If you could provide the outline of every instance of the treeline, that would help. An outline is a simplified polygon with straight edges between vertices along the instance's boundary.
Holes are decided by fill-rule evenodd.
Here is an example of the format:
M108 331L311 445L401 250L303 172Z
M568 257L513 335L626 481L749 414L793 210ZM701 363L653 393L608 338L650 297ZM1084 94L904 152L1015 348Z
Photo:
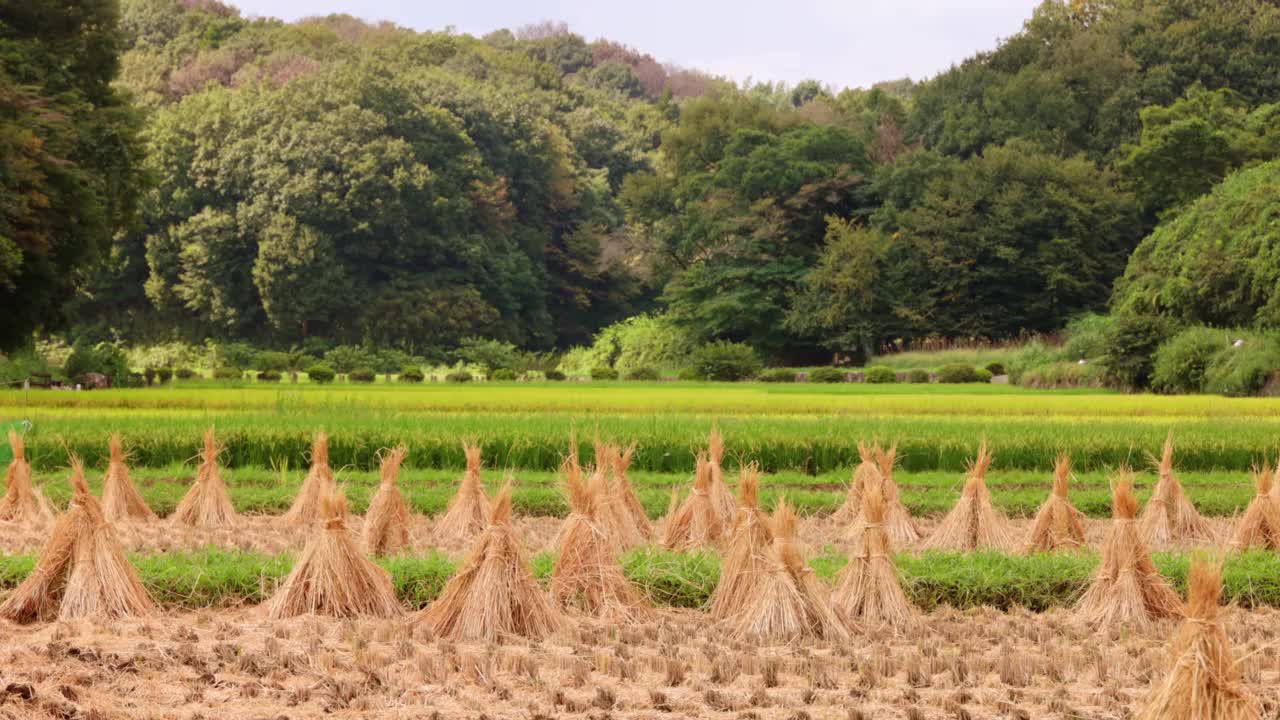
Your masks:
M91 25L68 6L43 6L46 17L0 26L6 48L39 48L21 56L37 70L57 52L43 26L103 34L78 93L101 95L67 123L118 121L106 170L68 150L48 164L95 177L88 203L63 182L1 175L0 286L24 311L0 321L6 346L60 326L87 340L236 340L319 355L333 346L357 344L431 356L479 336L539 351L589 344L609 324L650 311L688 343L745 342L771 364L824 362L927 336L1003 338L1058 330L1082 314L1114 311L1113 328L1148 330L1146 354L1187 325L1274 326L1280 246L1273 217L1280 128L1280 7L1265 0L1047 0L1015 36L929 80L834 92L818 84L734 86L606 41L590 42L553 23L474 37L411 30L335 16L293 23L247 19L213 0L126 0L98 1ZM30 70L19 76L6 58L1 141L40 136L11 118L40 117L40 98L67 98L67 83ZM54 199L35 221L42 237L13 223L37 192ZM63 205L91 214L94 223L67 229Z

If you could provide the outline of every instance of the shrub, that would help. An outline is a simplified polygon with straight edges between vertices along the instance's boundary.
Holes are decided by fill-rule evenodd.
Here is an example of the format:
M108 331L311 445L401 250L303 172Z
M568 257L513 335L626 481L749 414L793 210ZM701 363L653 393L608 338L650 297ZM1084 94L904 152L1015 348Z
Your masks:
M984 369L993 376L1003 375L1007 374L1006 369L1004 364L998 361L993 361L984 366Z
M644 368L676 368L687 358L694 345L689 333L663 315L637 315L602 328L596 335L590 348L582 348L566 358L565 367L573 367L579 372L588 372L591 367L609 366L619 370L627 378L632 370Z
M374 369L367 367L362 367L349 371L348 376L351 382L367 384L375 382L377 373Z
M694 369L702 379L717 381L737 381L751 379L760 372L762 364L754 349L745 344L726 341L718 341L700 346L692 353L688 367Z
M677 378L682 381L704 381L706 378L699 369L692 367L687 367L678 371Z
M63 373L68 378L74 380L88 373L97 373L110 377L114 385L125 386L129 385L130 373L125 352L120 348L110 343L99 343L92 345L82 342L77 342L65 361L63 367Z
M952 363L943 366L938 372L938 382L951 384L960 383L971 383L978 382L976 368L971 365L960 363Z
M895 371L891 368L885 365L867 367L864 373L864 380L866 383L879 384L897 383L897 376Z
M306 372L311 382L319 384L325 384L333 381L336 375L336 371L330 366L326 364L314 364L307 368Z
M421 383L426 378L423 372L418 366L406 366L401 369L399 376L400 382L413 383Z
M282 352L269 351L260 353L255 357L254 364L254 369L261 371L274 371L278 373L288 370L290 366L290 358L288 353Z
M545 371L544 376L546 380L551 381L557 381L557 382L566 380L566 374L558 370L553 369Z
M1102 357L1105 351L1108 335L1111 331L1113 320L1112 316L1091 313L1075 318L1066 325L1067 339L1061 350L1061 356L1068 360L1092 359Z
M242 379L243 375L243 371L237 368L231 367L219 367L214 369L212 374L214 379L223 380Z
M254 348L246 343L240 342L217 343L213 347L216 367L230 368L242 371L252 367L256 354Z
M1160 345L1154 354L1150 380L1152 389L1157 392L1168 393L1198 393L1205 389L1207 373L1215 355L1231 346L1225 331L1201 327L1192 327L1184 330Z
M186 380L195 378L198 375L196 371L188 367L180 367L173 371L178 380Z
M656 369L649 367L637 367L627 372L624 378L630 381L656 381L660 379L660 374Z
M808 382L819 383L841 383L845 381L845 374L842 370L832 367L819 367L808 373Z
M1091 362L1081 365L1079 361L1064 361L1045 363L1025 370L1020 376L1018 384L1025 387L1050 389L1059 388L1100 387L1105 386L1105 369L1100 363Z
M930 383L930 375L927 370L919 368L908 370L907 377L907 383Z
M143 371L143 377L147 386L152 385L155 378L156 369L148 367Z
M161 383L165 383L170 381L174 374L173 369L166 367L161 367L156 369L156 379Z
M974 368L973 382L978 383L990 383L994 376L992 372L986 368Z
M1280 368L1280 337L1244 335L1241 347L1229 346L1216 355L1206 374L1205 391L1232 396L1248 396L1261 394L1270 377Z
M374 361L371 352L360 346L345 345L336 347L326 352L324 356L325 363L331 367L339 374L349 374L358 369L371 367Z
M279 382L281 378L281 373L274 370L265 370L258 373L257 378L258 382L265 382L272 383Z
M797 379L797 374L792 370L785 368L773 368L762 371L756 379L760 382L769 383L794 383Z
M465 383L473 381L473 375L468 371L464 370L459 370L454 372L448 373L445 377L445 382L456 383Z
M8 355L0 354L0 383L11 383L18 384L35 374L53 374L53 369L45 356L33 349L24 349Z
M1054 364L1058 359L1057 354L1037 339L1027 343L1012 355L1006 369L1009 376L1009 381L1014 384L1022 384L1022 376L1030 370Z
M1107 337L1106 348L1102 357L1110 381L1118 385L1131 388L1142 388L1148 386L1153 369L1155 352L1163 342L1174 334L1175 330L1172 324L1164 318L1131 314L1115 316Z
M490 379L494 381L515 381L518 376L516 372L509 368L498 368L491 373Z
M617 380L619 376L618 371L610 367L603 366L592 368L590 372L590 376L592 380L601 381L608 381Z
M519 353L517 349L512 343L491 339L469 337L463 339L455 353L457 359L465 363L480 367L489 375L502 368L513 368L519 361Z

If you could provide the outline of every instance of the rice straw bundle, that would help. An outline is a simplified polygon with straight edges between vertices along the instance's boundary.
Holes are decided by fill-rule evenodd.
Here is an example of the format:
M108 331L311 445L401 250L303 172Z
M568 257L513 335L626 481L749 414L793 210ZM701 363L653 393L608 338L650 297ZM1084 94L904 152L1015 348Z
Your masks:
M612 470L613 474L612 491L631 518L627 525L635 528L634 545L644 544L652 537L653 529L644 507L639 500L628 476L628 470L637 445L633 443L625 448L616 448L612 460Z
M773 534L770 518L759 508L758 499L759 468L754 463L741 468L739 486L739 505L729 537L727 554L723 560L719 580L711 599L710 612L715 620L725 620L739 613L750 599L756 583L766 570Z
M985 439L980 446L975 460L971 463L964 489L956 505L940 523L933 533L923 544L922 548L965 552L983 549L1012 550L1015 544L1015 539L1004 515L994 507L984 479L992 458Z
M1173 437L1171 432L1165 442L1161 459L1153 462L1157 466L1159 478L1151 498L1142 513L1141 522L1143 535L1148 542L1154 544L1163 544L1178 540L1213 540L1213 528L1198 512L1186 494L1173 472Z
M306 525L325 518L322 504L324 498L336 492L337 488L329 461L328 437L324 430L316 433L312 443L311 464L309 471L291 507L280 519L287 525Z
M707 455L710 468L711 478L709 489L709 495L711 502L721 526L727 526L732 522L736 513L737 503L732 492L724 480L722 463L725 449L723 437L717 428L713 427L710 435Z
M1024 553L1079 549L1085 546L1085 534L1082 513L1073 506L1068 498L1069 481L1071 465L1069 456L1064 453L1056 457L1051 494L1038 511L1024 543Z
M749 598L740 611L729 620L734 638L739 640L774 643L786 643L815 638L837 641L849 639L849 631L829 602L829 592L808 566L796 535L798 518L784 500L779 502L772 519L774 538L766 562L758 575L747 579Z
M9 430L8 437L14 456L6 471L6 492L0 500L0 520L23 523L32 523L41 524L53 520L53 512L47 501L33 483L30 464L25 457L25 444L21 435L13 430Z
M19 623L88 617L115 618L145 615L154 610L154 605L127 558L110 522L106 519L99 501L90 494L79 458L72 456L71 465L73 496L68 510L58 517L34 570L0 606L0 617Z
M854 522L861 511L861 497L865 486L871 476L871 470L879 471L879 466L874 456L874 448L859 441L858 448L861 463L854 470L850 487L843 503L831 517L835 522L842 525Z
M643 621L651 616L648 605L636 588L626 579L617 560L617 543L601 525L600 517L606 510L600 501L609 491L602 475L596 474L589 482L584 480L576 454L571 454L561 466L565 479L565 493L572 511L562 526L557 546L557 555L550 586L551 597L558 606L617 623Z
M646 539L637 525L618 484L613 470L619 450L615 444L597 441L595 447L595 461L589 483L595 494L593 501L593 521L606 536L615 553L644 543ZM572 447L570 456L576 469L581 472L577 459L576 447Z
M400 614L401 610L397 600L390 574L367 558L361 551L355 538L347 527L347 500L339 488L321 497L320 506L321 519L289 575L268 603L268 616L274 620L308 614L345 618L364 616L388 618Z
M1187 616L1171 641L1171 662L1167 671L1156 681L1145 706L1137 715L1138 720L1256 720L1261 717L1261 707L1257 699L1242 683L1240 666L1233 659L1229 640L1218 619L1221 584L1221 561L1211 561L1197 554L1192 560L1188 576L1189 588Z
M481 478L482 459L480 445L464 441L463 446L466 462L466 470L457 492L451 500L446 511L436 524L436 538L463 539L470 539L485 529L491 511L489 499L485 493Z
M914 612L901 587L891 553L891 542L885 526L886 502L880 485L872 483L863 494L863 521L856 539L852 557L840 574L832 602L836 609L850 626L860 625L864 627L887 626L894 630L902 630L911 620Z
M196 527L223 527L233 525L237 518L226 487L220 475L217 459L223 448L216 444L213 428L205 432L201 461L196 474L195 482L180 502L171 517L177 522Z
M922 534L914 519L900 498L899 488L893 478L893 471L896 460L897 448L896 443L886 450L877 445L874 450L877 465L881 476L883 492L882 493L885 511L884 520L884 529L894 547L905 547L918 541Z
M1231 544L1233 548L1242 550L1254 547L1269 549L1280 549L1280 504L1273 495L1273 476L1270 466L1265 464L1260 468L1255 468L1252 475L1256 490L1256 496L1250 503L1236 528Z
M1137 502L1133 489L1133 472L1123 466L1112 480L1113 502L1113 521L1111 530L1102 550L1102 558L1089 587L1076 607L1078 616L1087 622L1103 627L1113 624L1134 628L1143 628L1160 619L1182 616L1181 599L1154 567L1148 548L1139 531L1136 520Z
M158 518L141 496L130 478L119 433L112 433L110 440L110 455L108 468L104 480L102 495L102 505L104 514L107 519L113 521L123 520L152 521Z
M511 491L508 483L497 496L488 525L476 542L467 560L446 586L439 598L420 615L420 621L429 626L438 637L454 641L495 641L511 635L538 641L564 626L564 618L534 579L523 549L511 525Z
M393 553L409 545L409 508L397 485L400 468L407 455L407 448L400 445L384 453L380 463L380 484L365 513L363 528L364 550L371 555L383 555Z
M699 454L696 463L695 482L692 492L678 508L668 515L664 531L663 546L671 550L686 550L715 545L721 538L723 527L709 494L712 486L712 469L706 454Z

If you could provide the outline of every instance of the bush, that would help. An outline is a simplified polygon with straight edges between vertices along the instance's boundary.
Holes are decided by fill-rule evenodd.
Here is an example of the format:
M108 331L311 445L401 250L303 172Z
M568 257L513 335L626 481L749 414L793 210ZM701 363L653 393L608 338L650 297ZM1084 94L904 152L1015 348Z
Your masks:
M1068 360L1092 359L1102 357L1106 349L1107 338L1112 329L1113 317L1106 315L1091 313L1076 318L1068 323L1066 327L1067 339L1061 350L1062 358Z
M840 383L845 382L845 374L842 370L832 367L819 367L808 373L808 381L814 383Z
M1121 386L1131 388L1143 388L1148 386L1154 365L1154 355L1160 345L1174 334L1175 329L1169 321L1162 318L1132 314L1124 314L1115 317L1107 337L1106 348L1102 357L1110 381Z
M198 375L196 371L188 367L180 367L173 371L178 380L186 380L195 378Z
M174 374L173 369L166 367L161 367L156 369L156 379L161 383L165 383L170 381Z
M587 373L591 367L608 366L617 369L626 378L632 370L644 368L666 369L679 367L692 350L694 343L688 332L675 324L666 315L637 315L602 328L596 335L590 348L579 348L567 355L562 366L580 373Z
M631 381L656 381L660 379L660 374L656 369L649 367L636 367L625 374L625 379Z
M1243 335L1243 343L1239 348L1232 345L1224 349L1216 356L1206 375L1205 391L1232 396L1251 396L1261 394L1270 378L1280 367L1280 337Z
M555 381L557 382L566 380L566 374L558 370L553 369L545 371L544 376L547 381Z
M1018 384L1025 387L1046 389L1063 388L1101 387L1105 385L1105 368L1098 362L1087 362L1083 365L1078 361L1064 361L1046 363L1027 369L1019 376Z
M978 382L976 368L971 365L960 363L953 363L942 366L938 372L938 382L950 384Z
M281 378L281 373L274 370L265 370L257 373L257 382L265 382L272 383L279 382Z
M978 383L990 383L994 376L992 372L986 368L974 368L974 378L973 382Z
M155 369L149 367L144 370L143 375L144 380L146 385L149 386L153 384L155 377Z
M214 379L219 380L243 379L243 371L237 368L231 367L219 367L214 369L212 374Z
M897 374L892 368L881 365L866 368L864 375L864 379L865 383L880 384L897 383Z
M987 363L983 368L993 376L1003 375L1007 374L1006 369L1004 364L998 361Z
M319 384L326 384L332 382L336 375L336 371L330 366L326 364L314 364L307 368L306 372L311 382Z
M1225 331L1203 327L1191 327L1180 332L1159 346L1154 354L1150 382L1153 391L1165 393L1199 393L1205 389L1207 373L1215 355L1231 346Z
M726 341L718 341L700 346L692 353L688 367L698 374L700 378L715 381L738 381L752 379L761 371L762 363L752 347L745 344Z
M497 370L503 368L514 368L520 360L517 348L511 343L497 340L472 337L462 339L459 347L455 353L457 359L465 363L482 368L486 374L491 375Z
M513 381L517 380L518 376L516 372L509 368L498 368L489 376L492 381Z
M324 354L325 363L331 367L339 374L349 374L358 369L372 367L374 359L369 351L359 346L346 345L335 347Z
M406 366L401 369L399 376L400 382L415 383L420 383L424 381L425 376L422 370L416 366Z
M93 345L77 341L64 363L63 372L68 379L75 380L88 373L97 373L110 377L114 386L128 386L130 377L126 354L122 349L110 343L100 343Z
M1027 343L1012 355L1006 368L1010 383L1021 384L1023 375L1033 369L1044 367L1056 363L1059 359L1057 354L1037 339Z
M453 372L449 373L445 376L445 381L451 383L465 383L473 381L473 376L469 371L463 370Z
M282 352L269 351L259 353L255 358L253 368L260 371L273 371L279 373L283 372L289 369L290 365L290 358L288 353Z
M907 383L930 383L930 375L928 371L924 369L916 368L908 371L907 376Z
M797 379L797 374L792 370L785 368L774 368L762 371L756 379L760 382L769 383L794 383Z
M375 382L377 373L374 369L367 367L361 367L350 371L347 376L351 382L367 384Z
M215 367L229 368L243 371L251 368L257 353L252 346L242 342L228 342L218 344L213 346Z
M610 367L602 366L593 368L590 370L590 378L595 381L611 381L616 380L620 377L618 371Z
M687 367L678 371L677 375L677 379L683 381L705 381L707 378L701 373L699 369L692 367Z

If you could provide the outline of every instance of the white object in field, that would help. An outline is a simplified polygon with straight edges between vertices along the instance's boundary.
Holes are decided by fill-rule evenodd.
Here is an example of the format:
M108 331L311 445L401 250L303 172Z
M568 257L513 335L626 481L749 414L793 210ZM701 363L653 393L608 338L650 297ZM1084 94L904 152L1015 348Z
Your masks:
M75 388L76 391L80 391L82 388L80 383L76 383Z
M1244 342L1245 341L1241 338L1242 339L1237 339L1233 344L1234 347L1238 348L1243 346Z
M1079 365L1085 365L1087 364L1087 360L1082 358L1078 362Z

